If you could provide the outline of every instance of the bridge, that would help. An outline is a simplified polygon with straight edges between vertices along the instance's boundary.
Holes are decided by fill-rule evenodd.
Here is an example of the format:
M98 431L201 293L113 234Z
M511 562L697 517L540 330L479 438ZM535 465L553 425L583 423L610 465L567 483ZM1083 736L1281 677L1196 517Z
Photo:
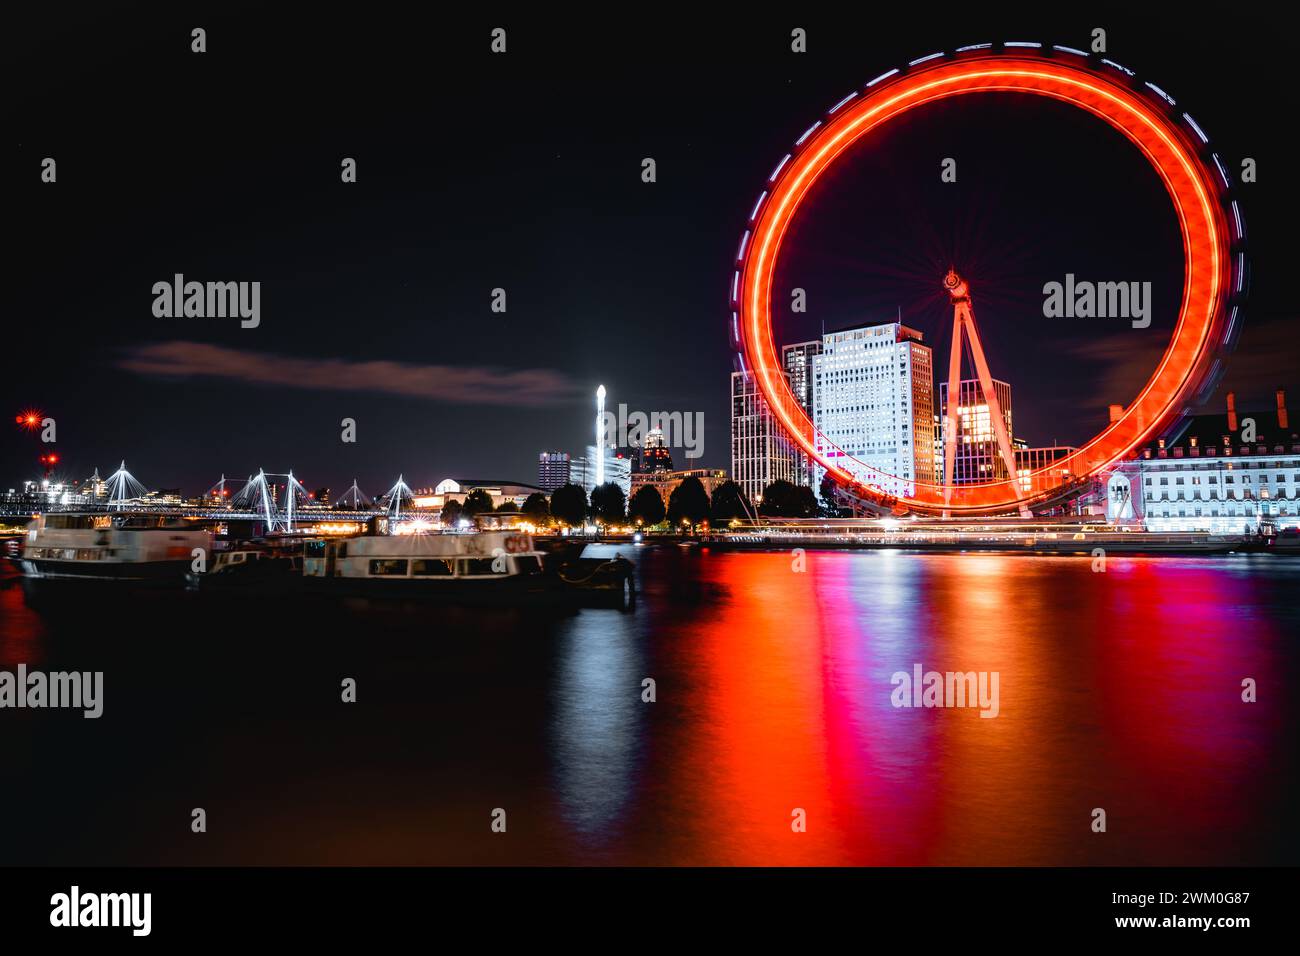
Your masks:
M401 475L390 489L376 500L363 493L355 480L338 501L347 508L323 506L312 502L310 495L291 470L286 473L268 473L263 469L243 480L229 479L224 475L194 503L167 502L149 498L152 493L129 472L123 461L115 472L106 479L99 479L97 470L89 483L95 487L94 498L66 502L11 501L0 504L0 516L21 517L34 513L85 512L124 512L179 516L218 521L261 521L268 532L294 530L295 525L314 525L332 523L364 523L374 517L384 515L394 519L402 519L404 502L408 506L414 494ZM242 486L234 494L228 486ZM283 487L283 500L278 492Z

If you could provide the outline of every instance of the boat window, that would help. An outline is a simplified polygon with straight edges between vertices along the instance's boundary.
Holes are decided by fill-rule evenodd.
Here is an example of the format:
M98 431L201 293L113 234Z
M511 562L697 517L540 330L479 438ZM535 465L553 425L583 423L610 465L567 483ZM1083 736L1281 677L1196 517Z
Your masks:
M102 526L95 516L65 515L55 515L45 515L45 528L50 529L88 529Z
M430 559L415 559L412 564L412 576L451 576L454 572L454 562L450 560Z
M540 559L535 556L518 556L513 559L517 573L522 574L539 574L543 571Z
M498 571L494 566L494 559L488 558L486 559L466 559L462 561L462 569L461 573L467 575L487 575L495 573L504 573L504 566Z
M374 576L406 576L408 563L406 559L377 559L370 562L370 574Z
M324 557L327 544L323 541L308 541L305 546L305 555L311 557Z

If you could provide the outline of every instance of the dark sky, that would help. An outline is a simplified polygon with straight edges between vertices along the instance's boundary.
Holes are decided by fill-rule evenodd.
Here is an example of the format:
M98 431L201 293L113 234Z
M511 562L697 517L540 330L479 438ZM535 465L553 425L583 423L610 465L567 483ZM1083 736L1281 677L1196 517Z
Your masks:
M1243 192L1254 270L1253 303L1228 379L1248 406L1289 385L1300 403L1295 320L1281 283L1300 196L1286 134L1296 90L1263 22L1187 31L1160 21L932 16L887 26L799 10L776 18L630 8L626 16L449 16L426 22L363 7L278 21L256 4L222 4L218 12L145 14L130 6L11 25L6 161L8 254L3 402L11 418L0 451L0 487L38 475L39 443L12 426L12 414L33 406L58 420L58 450L69 478L112 469L122 457L145 485L201 492L219 476L292 469L309 485L384 490L401 471L417 487L450 475L534 481L540 448L580 451L590 435L590 395L599 382L631 409L704 413L704 465L729 468L728 287L736 243L767 174L797 136L832 104L883 71L920 55L983 40L1022 39L1085 46L1092 26L1107 28L1111 56L1169 90L1207 131L1231 168L1255 156L1260 180ZM1017 429L1034 443L1085 440L1100 424L1108 401L1126 402L1171 328L1181 266L1172 214L1155 178L1132 149L1098 122L1051 104L1001 96L919 114L837 170L804 211L780 281L809 288L810 314L782 319L782 339L856 321L888 321L898 306L945 360L949 330L936 283L950 262L969 273L993 373L1013 382ZM1141 345L1121 325L1051 326L1041 318L1041 284L1071 270L1082 277L1154 281L1156 318ZM152 284L180 272L189 279L261 281L261 327L242 330L234 319L154 318ZM938 161L958 158L958 184L939 184ZM809 53L788 52L793 26L808 29ZM342 157L358 159L358 184L338 181ZM508 53L488 52L492 27L508 29ZM208 53L189 52L191 27L207 28ZM43 156L58 160L58 184L38 181ZM340 442L342 418L358 421L358 443ZM659 182L641 182L640 161L655 158ZM493 288L507 290L506 314L489 311Z

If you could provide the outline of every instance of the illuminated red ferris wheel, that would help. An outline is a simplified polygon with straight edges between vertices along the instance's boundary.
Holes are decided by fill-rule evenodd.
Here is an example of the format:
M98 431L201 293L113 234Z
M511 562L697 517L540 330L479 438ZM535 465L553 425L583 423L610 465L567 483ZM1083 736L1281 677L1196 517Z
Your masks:
M976 515L1029 511L1079 492L1097 475L1171 427L1209 395L1222 373L1221 355L1237 339L1246 288L1247 268L1242 217L1225 169L1201 128L1166 92L1113 61L1070 48L1032 43L979 44L924 57L885 73L836 104L798 139L794 150L779 161L754 207L739 247L731 289L733 343L777 422L793 442L848 492L874 509L896 513ZM1016 473L1007 436L999 434L999 453L1008 459L1005 477L979 483L954 484L950 467L941 478L908 482L909 496L885 492L890 476L846 453L817 429L785 377L772 330L773 279L787 230L813 185L845 152L891 121L912 110L947 98L997 92L1032 93L1074 105L1105 121L1137 147L1156 170L1173 202L1183 243L1184 282L1174 335L1140 393L1105 429L1068 455L1034 471ZM970 316L970 297L964 282L954 272L942 278L955 306L954 349L960 348L964 312ZM967 342L979 348L971 315Z

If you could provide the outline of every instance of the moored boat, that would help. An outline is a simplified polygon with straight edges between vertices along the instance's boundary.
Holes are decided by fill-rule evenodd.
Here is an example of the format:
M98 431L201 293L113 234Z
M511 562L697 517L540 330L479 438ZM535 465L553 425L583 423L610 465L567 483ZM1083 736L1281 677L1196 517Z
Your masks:
M167 515L119 513L51 513L37 515L29 525L19 561L27 580L104 581L134 581L180 586L193 561L200 553L206 558L213 538L208 528L189 519Z
M472 533L388 534L388 523L381 517L363 534L337 538L318 538L293 541L257 540L219 551L205 570L186 575L190 588L206 592L241 592L272 595L302 593L351 597L511 605L535 601L632 606L635 599L633 564L617 554L612 558L585 558L574 548L542 551L530 534L514 531L487 531Z
M303 566L304 582L317 582L320 589L344 594L391 598L445 599L460 602L487 601L508 603L535 600L612 598L619 605L630 606L635 591L631 563L624 560L569 558L554 567L547 560L552 557L537 548L531 535L515 531L487 531L476 533L390 535L381 533L307 543Z

